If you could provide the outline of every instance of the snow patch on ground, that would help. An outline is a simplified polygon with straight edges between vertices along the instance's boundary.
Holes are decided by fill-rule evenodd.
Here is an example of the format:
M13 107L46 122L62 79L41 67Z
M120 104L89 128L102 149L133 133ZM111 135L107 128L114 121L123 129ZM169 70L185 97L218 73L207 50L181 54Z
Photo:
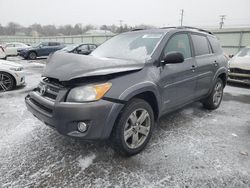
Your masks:
M0 141L0 149L2 149L6 147L10 147L12 144L17 142L24 138L28 134L34 129L36 125L34 119L28 118L30 119L26 119L18 124L15 128L9 131L5 132L5 134L1 136Z
M83 171L90 166L93 162L93 161L96 157L96 155L94 154L92 154L83 158L81 157L78 162L79 162L79 165Z

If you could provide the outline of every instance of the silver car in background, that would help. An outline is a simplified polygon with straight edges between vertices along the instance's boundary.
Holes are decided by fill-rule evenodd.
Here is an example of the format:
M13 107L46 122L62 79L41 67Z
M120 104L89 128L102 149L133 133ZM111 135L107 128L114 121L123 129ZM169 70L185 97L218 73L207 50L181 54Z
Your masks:
M250 46L248 46L239 51L229 62L230 71L229 73L229 77L228 81L235 82L250 84Z

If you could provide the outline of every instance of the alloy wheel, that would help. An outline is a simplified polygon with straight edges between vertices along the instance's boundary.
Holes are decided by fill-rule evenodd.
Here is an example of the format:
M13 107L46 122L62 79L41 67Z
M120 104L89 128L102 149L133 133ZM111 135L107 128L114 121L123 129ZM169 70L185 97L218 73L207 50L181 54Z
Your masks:
M221 82L217 82L214 89L213 102L216 107L220 102L222 100L223 92L223 86Z
M13 86L13 80L10 75L4 73L0 73L0 90L6 91L10 90Z
M144 143L148 136L150 131L151 125L151 121L149 113L144 109L137 109L131 113L126 122L124 129L124 140L127 146L131 149L135 149L139 147Z

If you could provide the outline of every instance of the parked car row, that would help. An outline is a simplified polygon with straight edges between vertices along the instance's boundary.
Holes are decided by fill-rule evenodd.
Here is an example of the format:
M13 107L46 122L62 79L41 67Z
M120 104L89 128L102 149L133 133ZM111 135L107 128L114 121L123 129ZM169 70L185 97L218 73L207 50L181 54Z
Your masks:
M64 44L57 42L42 42L37 45L33 47L22 43L12 42L14 43L8 43L4 45L0 46L0 92L7 91L11 90L17 86L24 85L25 83L25 77L23 71L23 67L19 64L9 61L4 60L10 56L16 56L18 55L26 59L30 59L34 60L38 57L47 56L56 51L60 50L61 52L70 53L80 54L85 55L89 55L93 50L97 48L97 44L74 44L66 46Z
M58 42L42 42L34 46L33 47L22 43L12 42L13 43L8 43L4 45L0 46L0 59L6 59L7 57L14 56L20 56L24 58L25 59L29 59L33 60L37 58L37 57L41 57L48 56L58 50L61 50L65 52L85 55L89 55L93 50L97 48L97 44L84 44L86 43L66 45L62 43Z
M52 53L65 47L66 46L62 43L58 42L42 42L37 45L33 47L29 48L18 49L18 55L26 59L30 59L33 60L37 58L38 57L47 56Z

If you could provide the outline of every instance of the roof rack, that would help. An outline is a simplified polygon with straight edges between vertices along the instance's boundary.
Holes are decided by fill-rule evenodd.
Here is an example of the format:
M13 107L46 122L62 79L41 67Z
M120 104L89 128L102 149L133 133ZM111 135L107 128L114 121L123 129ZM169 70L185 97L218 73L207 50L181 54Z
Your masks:
M209 34L213 35L213 33L207 30L202 29L194 27L186 26L181 26L177 28L182 29L195 29L199 31L205 32Z
M163 27L159 29L169 29L173 28L178 29L194 29L200 31L205 32L209 34L213 35L213 33L209 31L202 29L194 27L186 26L179 26L175 27Z
M144 30L146 29L140 28L136 28L129 31L137 31Z
M162 27L159 29L172 29L173 28L174 29L178 27Z

